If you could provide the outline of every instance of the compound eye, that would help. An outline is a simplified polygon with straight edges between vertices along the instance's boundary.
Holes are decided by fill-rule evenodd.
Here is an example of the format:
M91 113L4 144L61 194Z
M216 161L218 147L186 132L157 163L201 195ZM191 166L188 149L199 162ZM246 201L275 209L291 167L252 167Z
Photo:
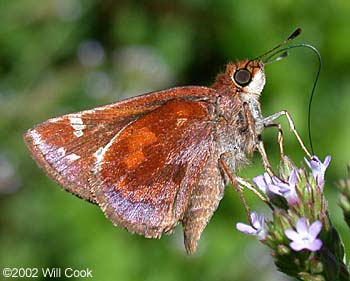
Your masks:
M234 78L235 82L241 86L245 86L249 84L252 78L252 76L250 72L247 69L243 68L238 70L237 70L234 75Z

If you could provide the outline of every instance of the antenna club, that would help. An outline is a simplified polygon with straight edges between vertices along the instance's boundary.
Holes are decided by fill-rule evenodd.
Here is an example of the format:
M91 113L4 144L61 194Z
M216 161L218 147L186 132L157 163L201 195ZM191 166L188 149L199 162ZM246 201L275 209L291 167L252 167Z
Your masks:
M288 38L287 41L291 40L297 37L301 34L302 30L301 28L297 28Z

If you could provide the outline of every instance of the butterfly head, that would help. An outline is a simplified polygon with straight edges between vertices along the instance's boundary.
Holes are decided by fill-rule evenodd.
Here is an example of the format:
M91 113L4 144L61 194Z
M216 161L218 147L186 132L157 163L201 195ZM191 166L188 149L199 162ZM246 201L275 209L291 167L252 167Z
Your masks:
M278 61L288 56L287 50L291 48L298 47L299 45L294 45L280 49L282 45L283 46L300 35L302 29L297 28L292 34L280 43L273 48L251 60L242 60L235 64L228 64L226 70L225 74L231 77L235 87L237 88L239 92L257 97L260 96L265 84L264 62L266 64L271 62ZM307 44L299 44L304 47Z
M244 93L256 95L260 95L264 87L265 83L265 77L264 66L261 61L255 61L243 60L233 65L227 69L229 75L236 88L240 89L240 92L244 92Z
M236 63L229 63L227 64L225 73L221 74L216 78L216 83L212 86L217 89L224 87L226 89L228 85L235 92L239 92L239 93L257 96L260 96L265 84L265 78L264 65L262 61L258 60L243 60Z

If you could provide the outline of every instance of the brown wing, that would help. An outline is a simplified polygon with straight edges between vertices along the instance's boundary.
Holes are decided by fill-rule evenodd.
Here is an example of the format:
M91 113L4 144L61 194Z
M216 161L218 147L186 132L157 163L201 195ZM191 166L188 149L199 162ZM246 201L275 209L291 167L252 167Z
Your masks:
M91 173L91 169L97 158L97 152L109 143L112 138L122 129L137 119L160 106L166 102L175 98L194 100L202 99L205 100L212 100L216 94L215 90L204 87L180 87L145 95L123 101L100 107L51 119L27 131L24 137L33 157L49 176L64 188L76 195L95 203L95 199L90 187L89 180Z
M164 232L170 231L183 216L188 204L191 193L196 184L211 152L211 147L213 140L213 124L210 120L209 109L211 105L204 102L181 100L170 101L127 126L114 137L99 154L99 159L96 163L95 170L95 178L96 182L92 183L97 202L108 217L116 224L126 228L130 231L149 237L159 237Z

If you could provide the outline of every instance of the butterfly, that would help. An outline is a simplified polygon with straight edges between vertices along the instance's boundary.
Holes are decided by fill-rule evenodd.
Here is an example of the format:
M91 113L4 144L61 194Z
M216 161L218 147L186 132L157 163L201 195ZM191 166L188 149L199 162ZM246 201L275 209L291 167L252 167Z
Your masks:
M247 158L261 146L261 132L278 117L264 118L261 113L259 98L265 85L264 62L260 59L244 60L234 63L228 63L225 72L218 75L212 87L193 86L177 87L132 98L95 108L50 119L25 132L24 138L32 156L47 175L68 191L79 197L99 206L106 216L115 225L125 228L130 232L152 238L159 238L164 233L171 233L180 221L183 227L185 248L188 253L194 253L201 235L223 197L225 186L229 181L235 181L235 172L248 163ZM278 46L299 35L299 29Z

